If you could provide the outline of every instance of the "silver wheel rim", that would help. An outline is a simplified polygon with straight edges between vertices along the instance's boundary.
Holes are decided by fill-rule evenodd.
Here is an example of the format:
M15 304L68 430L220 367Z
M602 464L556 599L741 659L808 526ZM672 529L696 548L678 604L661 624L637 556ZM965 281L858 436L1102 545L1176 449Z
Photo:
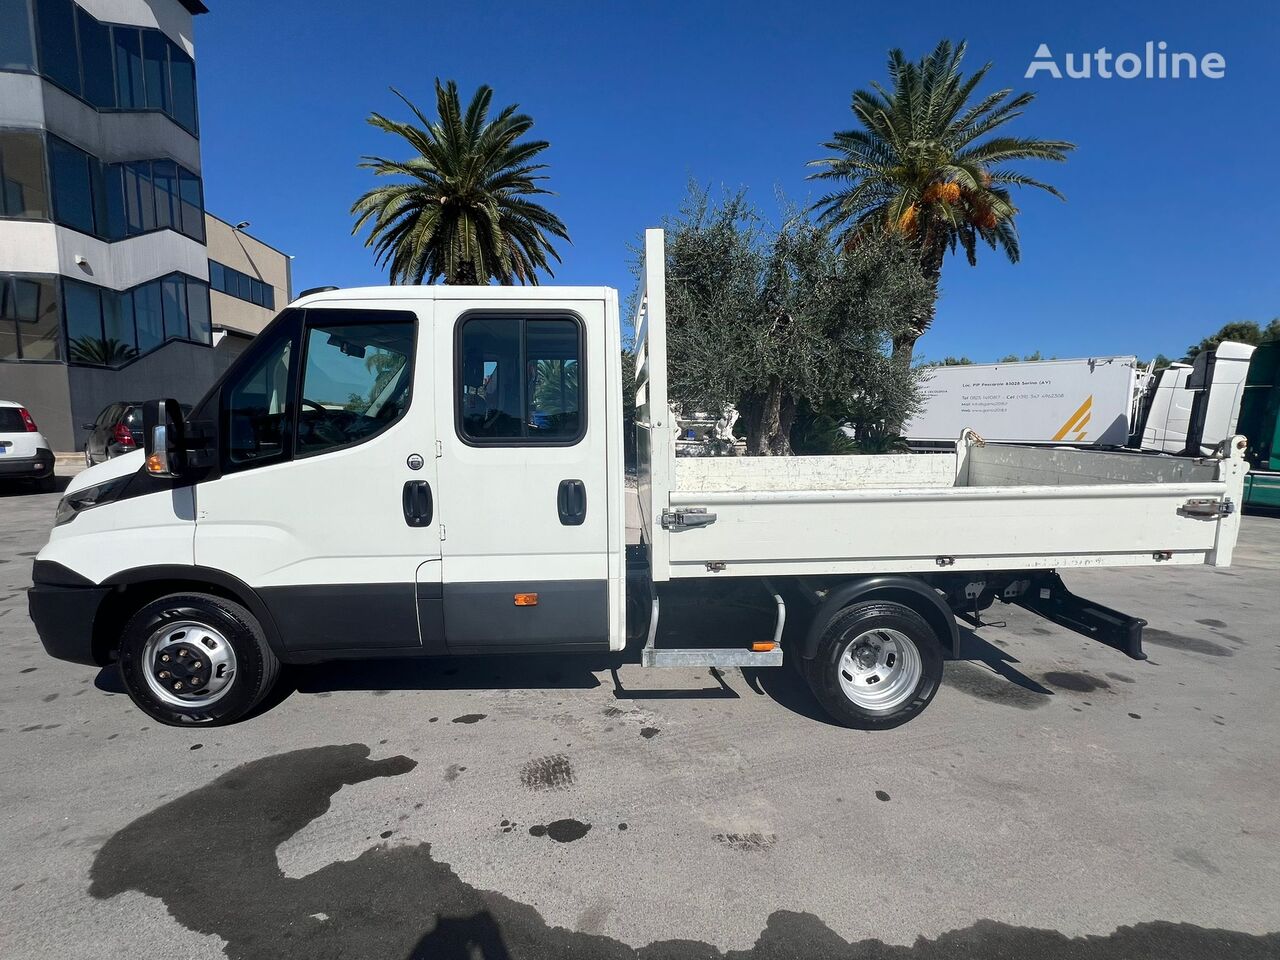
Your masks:
M207 624L187 620L163 625L151 634L143 648L142 669L149 691L158 699L168 705L182 708L207 707L218 701L231 689L236 669L236 659L234 649L221 632Z
M887 713L895 710L912 697L923 673L923 666L918 647L905 633L891 629L875 629L858 634L845 645L838 662L838 674L842 692L854 704L865 711L873 713Z

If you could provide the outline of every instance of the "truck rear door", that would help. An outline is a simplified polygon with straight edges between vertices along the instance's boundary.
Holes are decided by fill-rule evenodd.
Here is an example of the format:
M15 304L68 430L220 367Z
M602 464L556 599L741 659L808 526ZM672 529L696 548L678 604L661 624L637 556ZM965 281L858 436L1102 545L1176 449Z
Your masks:
M452 652L606 647L609 639L609 499L607 493L605 305L601 300L530 300L436 300L436 343L438 360L436 416L442 455L438 466L445 633Z

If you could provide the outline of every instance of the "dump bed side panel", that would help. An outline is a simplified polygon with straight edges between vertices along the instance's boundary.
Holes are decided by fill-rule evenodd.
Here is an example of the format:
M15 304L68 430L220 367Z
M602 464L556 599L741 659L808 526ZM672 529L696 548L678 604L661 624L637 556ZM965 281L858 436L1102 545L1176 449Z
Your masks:
M1170 563L1228 564L1237 533L1245 463L1237 455L1205 461L1087 451L975 445L959 452L958 483L952 486L850 486L843 489L734 489L734 467L718 467L729 489L687 489L682 481L670 495L672 509L701 507L715 515L714 523L668 531L671 576L735 576L1042 568ZM908 468L889 464L887 477ZM741 470L765 469L761 463ZM689 461L677 460L678 471Z

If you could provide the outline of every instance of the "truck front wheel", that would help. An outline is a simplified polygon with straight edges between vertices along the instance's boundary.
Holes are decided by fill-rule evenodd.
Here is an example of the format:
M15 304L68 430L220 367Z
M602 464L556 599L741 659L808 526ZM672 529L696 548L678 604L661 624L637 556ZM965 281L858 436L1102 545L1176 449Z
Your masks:
M279 665L255 616L239 604L220 597L196 593L166 595L145 605L132 616L123 630L118 667L133 703L158 722L176 726L229 724L244 717L267 695L278 677Z
M871 600L854 604L835 615L822 633L814 659L803 662L806 680L823 707L842 725L859 729L888 729L906 722L924 710L936 692L942 676L943 662L940 641L923 617L909 607L893 602Z

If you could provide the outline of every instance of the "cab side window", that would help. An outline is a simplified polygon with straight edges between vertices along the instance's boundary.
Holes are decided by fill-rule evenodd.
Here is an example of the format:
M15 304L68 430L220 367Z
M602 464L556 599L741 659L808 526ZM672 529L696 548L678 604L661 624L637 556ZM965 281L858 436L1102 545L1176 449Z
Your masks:
M525 317L509 315L473 314L460 321L456 346L456 420L460 438L473 445L572 445L581 439L585 430L582 364L583 326L577 317Z
M233 465L241 466L281 459L286 456L291 410L289 383L294 354L292 338L280 337L224 392L224 419L227 441L227 460Z
M411 316L396 314L399 319L371 319L360 322L324 320L326 311L309 311L305 342L306 354L297 419L296 454L300 458L359 443L378 435L402 417L409 406L413 367L415 323Z

